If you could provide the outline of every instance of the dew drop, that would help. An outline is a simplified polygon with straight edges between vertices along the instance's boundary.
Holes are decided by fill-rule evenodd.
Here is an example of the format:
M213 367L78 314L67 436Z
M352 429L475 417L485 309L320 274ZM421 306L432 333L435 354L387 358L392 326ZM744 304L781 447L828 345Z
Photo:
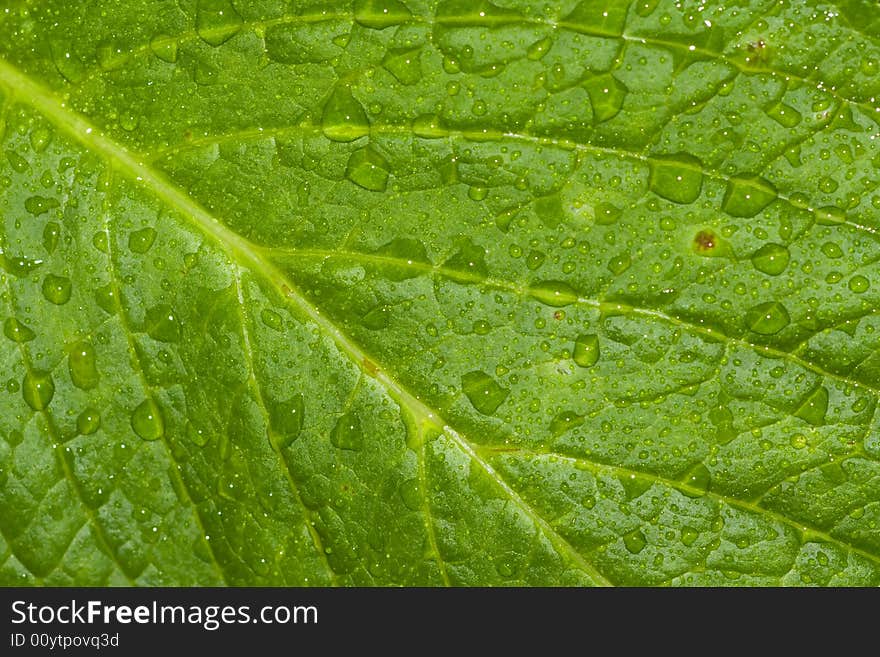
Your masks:
M137 406L132 413L131 418L131 424L132 428L139 437L148 441L153 441L164 437L164 421L160 410L157 404L151 399L146 399Z
M461 376L461 381L463 392L476 410L485 415L492 415L507 398L510 391L500 385L489 375L482 371L471 371Z
M529 293L539 301L549 306L557 307L561 307L569 305L578 301L578 294L570 285L564 282L551 280L538 282L529 288Z
M337 421L330 434L330 440L333 445L340 449L356 451L362 449L364 440L363 433L360 420L356 414L350 412L342 415Z
M420 511L422 508L422 496L418 480L413 478L407 480L402 483L399 489L399 493L406 507L414 511Z
M752 307L747 311L745 316L746 324L750 330L756 333L764 335L772 335L779 332L790 323L790 317L786 308L780 302L765 302Z
M24 173L29 170L30 166L29 161L14 151L10 150L6 151L7 159L13 170L18 173Z
M549 51L553 44L553 41L551 37L546 37L533 43L527 50L527 57L531 60L536 61L542 59Z
M399 82L403 85L407 86L415 84L423 77L420 58L421 48L406 48L404 49L393 49L388 51L383 60L383 65L394 77Z
M699 532L695 529L689 526L683 526L681 530L680 539L682 543L686 546L690 546L694 544L699 537Z
M72 285L70 280L65 277L49 274L43 279L42 290L43 296L50 302L56 305L62 305L68 302L71 296L72 290Z
M101 422L101 417L99 411L92 407L88 407L79 414L76 422L77 430L80 435L89 435L94 434L100 428Z
M29 138L31 145L35 152L43 152L50 143L52 135L48 129L44 128L36 128L31 133Z
M824 386L820 386L813 391L809 395L795 412L795 416L804 420L810 424L816 426L824 424L829 400L828 390Z
M340 142L350 142L369 134L370 126L366 113L362 105L352 94L350 89L346 86L338 86L325 105L322 114L322 133L330 140Z
M39 216L48 212L53 209L57 208L61 205L58 200L50 197L45 197L36 195L27 198L24 203L25 208L27 212L34 216Z
M8 256L0 250L0 266L7 272L17 277L26 277L35 269L43 264L43 260L25 258L21 256Z
M407 22L413 15L404 3L397 0L356 0L354 4L354 19L358 24L371 29L380 30Z
M623 537L624 545L629 552L633 554L637 554L641 552L647 544L647 540L641 529L636 529L626 533Z
M757 270L769 275L775 276L781 274L786 268L790 259L790 253L787 247L783 245L775 243L768 243L756 250L751 257L751 261L753 265Z
M36 370L27 373L23 379L21 388L24 401L34 410L41 411L47 408L51 402L55 392L55 386L54 381L50 373Z
M44 228L42 239L43 246L49 254L53 253L57 247L60 237L60 225L54 222L48 222Z
M95 350L91 343L85 341L81 341L73 345L70 350L68 358L68 368L72 382L78 387L85 390L92 389L98 384L100 377L97 367L97 362Z
M444 128L438 115L434 114L423 114L413 120L412 127L413 134L418 137L425 139L435 139L448 136L448 131Z
M703 179L703 166L701 161L694 156L684 153L652 156L650 160L650 166L649 187L652 192L666 199L679 204L688 204L694 202L699 196L701 192Z
M161 60L168 63L176 63L178 56L178 46L177 39L165 34L157 34L150 40L150 48L154 55Z
M390 166L385 158L371 147L366 147L353 152L349 158L345 173L347 179L359 186L369 191L382 192L386 190L390 173Z
M146 227L129 234L128 246L132 252L140 254L146 253L152 246L155 240L157 233L155 229L151 227Z
M856 275L850 279L848 286L851 291L857 294L865 293L870 287L870 283L868 279L861 275Z
M701 463L698 463L686 473L682 480L684 484L691 490L682 491L689 496L702 496L711 488L711 474L707 467Z
M821 250L824 255L829 258L836 259L843 257L843 251L839 245L833 242L826 242L821 246Z
M794 108L781 102L775 104L766 110L767 115L782 126L786 128L792 128L798 125L802 121L802 116L800 112Z
M745 175L730 177L722 202L722 210L733 217L749 218L756 215L777 198L776 188L767 180L755 175Z
M572 410L565 410L555 416L551 421L549 427L550 432L554 437L558 437L578 426L584 424L584 417L576 413Z
M625 272L631 265L631 257L629 253L622 253L616 255L609 260L607 267L610 272L615 275L619 275Z
M585 334L577 337L574 344L573 354L572 356L574 361L578 366L586 368L592 367L598 362L600 354L599 340L597 334Z
M30 341L35 338L35 332L15 318L10 317L5 320L3 330L6 337L11 340L18 343L22 343Z
M546 258L546 254L537 250L531 250L526 258L526 265L528 269L534 271L540 268L543 264Z
M92 242L96 249L103 253L109 253L109 237L107 231L98 231L93 235Z
M626 85L611 74L604 74L589 79L583 85L589 97L592 108L594 123L602 123L615 117L621 110L628 93Z
M196 14L196 30L200 38L210 45L216 47L226 42L241 30L242 24L241 17L230 0L198 0Z
M292 443L300 434L304 421L304 396L298 393L285 401L269 405L270 441L278 451Z
M268 308L264 308L261 312L260 317L263 324L270 328L279 332L283 330L283 317L277 312Z
M180 342L182 327L177 315L171 306L167 304L159 304L147 310L145 320L145 331L152 338L159 341L170 343Z
M610 225L617 222L622 213L621 209L609 203L599 203L595 209L595 223L601 225Z
M204 447L210 440L210 433L198 427L192 422L188 422L186 426L186 433L189 440L198 447Z
M100 308L109 314L115 314L117 307L117 302L116 293L112 284L109 284L95 289L94 294L96 302Z

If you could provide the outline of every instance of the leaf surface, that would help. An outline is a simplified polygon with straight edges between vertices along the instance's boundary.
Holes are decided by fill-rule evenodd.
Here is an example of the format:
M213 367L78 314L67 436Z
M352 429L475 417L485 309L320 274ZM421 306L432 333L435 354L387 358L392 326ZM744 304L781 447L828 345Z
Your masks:
M880 330L880 149L880 13L876 1L689 3L361 0L350 3L126 0L111 4L9 1L0 12L0 196L4 389L0 390L0 583L40 585L874 585L880 581Z

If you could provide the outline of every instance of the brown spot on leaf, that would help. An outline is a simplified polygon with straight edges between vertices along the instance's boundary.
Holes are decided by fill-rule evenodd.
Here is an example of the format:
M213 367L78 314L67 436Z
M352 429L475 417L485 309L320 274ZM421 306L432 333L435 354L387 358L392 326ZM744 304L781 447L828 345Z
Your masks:
M718 238L714 233L708 230L701 230L694 236L694 247L697 252L705 255L715 249L718 243Z

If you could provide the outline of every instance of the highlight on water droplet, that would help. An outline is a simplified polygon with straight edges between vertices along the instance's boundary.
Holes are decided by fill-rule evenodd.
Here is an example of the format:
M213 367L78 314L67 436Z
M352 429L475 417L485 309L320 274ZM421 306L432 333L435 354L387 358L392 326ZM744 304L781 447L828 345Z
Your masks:
M72 290L72 284L69 278L50 274L43 279L42 290L43 296L50 302L56 305L62 305L68 302L71 296Z
M76 422L77 430L80 435L90 435L95 433L100 428L101 422L101 416L99 411L92 407L88 407L79 414Z
M34 411L41 411L47 408L53 399L55 391L55 385L51 373L38 370L34 370L28 372L23 379L21 389L24 400Z
M100 377L97 367L97 362L95 350L91 343L86 341L81 341L74 344L70 349L68 357L68 368L71 379L75 386L85 390L92 389L99 383Z
M390 173L390 166L385 158L371 147L365 147L352 153L349 158L345 173L346 177L355 184L370 191L382 192L386 190Z
M4 335L9 339L18 343L22 343L30 341L34 339L35 335L34 331L15 318L9 317L4 322Z
M790 317L788 311L781 303L775 301L758 304L752 307L746 312L745 319L747 327L753 332L764 335L772 335L779 332L790 323Z
M749 218L755 216L777 198L777 191L773 184L759 176L751 174L730 177L722 202L722 210L733 217Z
M575 341L572 356L575 363L580 367L587 368L594 366L598 361L600 356L599 337L595 334L584 334L577 337Z
M131 415L131 426L137 435L144 440L151 441L157 440L163 437L165 431L163 418L159 406L153 400L148 398L139 404L134 410Z
M356 451L363 448L364 438L360 420L358 416L351 412L344 414L338 419L331 432L330 436L330 440L333 445L340 449Z
M700 195L702 189L703 175L703 166L701 161L692 155L684 153L666 155L655 155L650 157L649 164L650 171L649 178L649 189L656 194L666 199L679 204L688 204L694 202Z
M786 246L775 243L768 243L756 250L751 257L751 261L755 269L769 275L774 276L781 274L787 268L790 258L790 254L789 250Z
M848 283L849 290L857 294L865 293L870 287L870 281L865 276L857 275L851 278Z
M489 375L482 371L471 371L461 376L462 389L465 395L476 410L485 415L492 415L508 397L510 391L500 385Z

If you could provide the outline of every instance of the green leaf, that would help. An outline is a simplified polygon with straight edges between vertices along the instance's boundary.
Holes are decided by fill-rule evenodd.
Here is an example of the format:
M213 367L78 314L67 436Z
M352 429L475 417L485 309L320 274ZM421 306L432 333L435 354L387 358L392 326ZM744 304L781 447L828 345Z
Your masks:
M353 3L129 0L112 3L10 2L0 15L0 319L3 323L0 405L0 585L875 585L880 583L880 146L880 13L872 0L750 0L735 10L720 2L582 2L358 0Z

